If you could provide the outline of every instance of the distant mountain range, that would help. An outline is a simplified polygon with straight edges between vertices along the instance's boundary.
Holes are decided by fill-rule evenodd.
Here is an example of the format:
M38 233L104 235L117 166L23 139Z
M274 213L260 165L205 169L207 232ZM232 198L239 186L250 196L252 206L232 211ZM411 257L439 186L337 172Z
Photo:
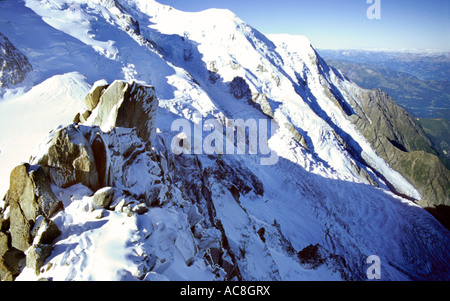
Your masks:
M424 80L450 80L450 51L390 51L362 50L339 50L319 49L317 50L324 59L329 60L337 60L360 63L364 63L388 68L393 70L410 74Z
M347 77L362 87L369 89L379 88L385 91L401 106L418 119L429 139L433 142L435 150L440 154L441 161L450 168L450 133L449 129L450 113L450 52L410 51L392 51L356 50L317 50L329 65L339 70Z
M372 89L379 88L389 93L399 105L403 107L415 117L422 118L439 118L450 119L450 52L391 52L356 50L318 50L327 63L343 72L348 78L364 88Z

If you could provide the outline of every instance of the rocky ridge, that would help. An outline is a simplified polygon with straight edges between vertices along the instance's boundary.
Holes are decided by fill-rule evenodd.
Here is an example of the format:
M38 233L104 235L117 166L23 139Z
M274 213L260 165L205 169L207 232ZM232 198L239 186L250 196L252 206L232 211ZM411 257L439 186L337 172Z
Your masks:
M123 150L127 159L140 150L141 154L150 146L146 143L137 141L150 141L150 136L155 135L154 121L156 117L154 111L158 105L158 101L154 94L153 87L118 81L104 87L102 97L94 90L86 96L86 106L93 109L92 123L96 126L84 126L79 123L74 123L51 132L49 136L43 143L41 151L30 163L17 166L10 174L10 188L4 199L5 206L1 213L1 256L0 275L2 280L13 280L23 267L33 268L38 274L46 258L51 254L53 240L62 233L52 219L58 211L64 210L63 204L54 193L52 187L66 188L79 184L97 192L94 196L94 206L108 209L114 195L119 194L111 188L105 191L101 189L119 180L114 171L122 168L122 161L115 162L115 157L107 152L108 146L103 143L110 135L100 130L101 126L109 126L114 134L131 136L137 145L132 143L127 149L119 149L118 153ZM145 205L136 207L137 213L145 209ZM148 195L147 201L149 205L153 202ZM92 105L91 99L96 99L96 105ZM107 164L108 159L117 164ZM121 125L130 126L121 130ZM127 181L125 176L122 180Z
M415 119L395 102L388 94L379 90L367 91L351 104L356 113L349 117L376 150L378 154L388 162L394 169L398 171L416 187L422 195L422 199L417 201L424 208L441 205L450 206L450 172L439 159L431 141L427 138L421 127Z
M32 70L32 67L28 60L28 58L22 53L11 43L7 37L0 32L0 88L12 88L16 85L21 83L25 78L28 73Z

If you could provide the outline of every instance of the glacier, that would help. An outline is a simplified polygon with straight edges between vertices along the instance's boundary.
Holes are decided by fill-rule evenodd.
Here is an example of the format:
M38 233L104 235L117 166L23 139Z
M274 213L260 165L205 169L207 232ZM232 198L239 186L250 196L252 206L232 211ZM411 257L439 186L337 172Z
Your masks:
M97 128L93 117L75 128L85 136L99 135L108 147L107 165L110 171L108 185L118 190L109 209L97 207L93 202L97 191L81 183L61 188L52 182L52 191L65 207L51 218L62 232L53 243L52 252L39 270L24 266L14 280L137 280L160 281L264 280L275 281L310 280L367 280L367 257L375 255L381 259L381 280L448 280L450 276L450 233L432 216L412 200L421 200L420 192L380 157L343 111L350 110L364 90L328 66L305 37L286 35L265 35L228 10L212 9L200 12L183 12L151 0L36 0L0 1L0 30L28 59L33 68L23 83L3 90L3 97L0 101L0 194L7 194L11 169L25 161L34 165L47 150L48 141L61 129L72 124L75 115L86 110L84 98L99 82L112 84L116 80L153 86L159 103L156 113L156 133L151 141L144 141L133 128ZM205 154L175 155L169 146L178 132L172 130L173 122L181 118L188 121L194 128L203 128L202 120L213 119L226 124L228 120L274 120L279 126L267 142L280 159L273 165L261 165L264 154L209 155ZM4 198L0 203L2 218L7 219L9 210ZM300 256L312 246L319 246L311 259ZM203 140L210 134L206 131L193 138Z

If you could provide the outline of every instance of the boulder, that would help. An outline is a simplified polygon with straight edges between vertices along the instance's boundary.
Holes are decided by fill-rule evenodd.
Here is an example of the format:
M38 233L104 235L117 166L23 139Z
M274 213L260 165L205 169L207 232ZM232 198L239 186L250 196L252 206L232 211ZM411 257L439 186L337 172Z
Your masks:
M40 244L38 245L34 245L27 251L26 258L26 266L29 268L34 270L37 276L40 272L41 268L45 262L46 258L51 254L53 247L50 245L44 244Z
M125 81L114 81L103 93L100 98L99 103L93 111L86 124L99 126L104 132L108 132L115 127L136 128L138 132L138 136L145 141L150 141L156 136L156 111L158 107L158 101L153 87L133 82L129 83Z
M25 257L25 254L21 251L14 248L9 248L5 253L0 259L0 281L13 281L19 274L21 270L22 266L22 261Z
M34 238L33 243L35 245L46 244L50 244L62 233L58 227L55 222L40 215L37 219L31 232L32 237Z
M140 215L145 214L149 210L146 204L145 203L141 203L136 205L132 208L132 212L137 214Z
M48 219L54 215L58 211L63 209L63 203L57 199L51 187L50 183L50 179L48 175L45 171L41 166L33 166L30 175L33 181L35 189L35 196L41 212L44 217Z
M92 148L89 142L83 135L76 126L71 125L55 131L47 145L47 150L41 157L36 160L36 163L44 167L50 176L53 183L59 187L64 188L80 183L90 188L95 191L99 187L98 177L94 155Z
M11 219L10 230L12 242L12 246L22 251L24 251L30 247L32 242L32 237L30 233L33 225L33 220L27 220L23 213L21 213L19 205L15 205L11 211Z
M138 143L123 150L127 155L117 157L117 169L123 169L124 160L134 161L146 148L156 134L156 111L159 105L153 87L120 81L116 81L109 86L97 84L86 99L89 110L77 117L81 123L86 119L90 126L72 124L52 131L46 141L41 145L37 154L29 164L18 165L11 173L9 190L4 199L5 208L0 211L0 280L14 280L25 263L38 274L47 257L51 254L53 241L62 233L51 218L59 210L63 208L62 202L57 199L52 190L52 184L61 188L67 188L76 184L81 184L96 192L93 198L93 207L109 209L119 190L111 187L99 189L109 183L110 160L115 158L110 149L112 144L106 131L110 130L119 136L124 130L127 134L132 133ZM144 214L148 209L145 204L139 204L132 209L135 214ZM120 140L117 146L122 151Z
M115 189L111 187L106 187L99 190L94 194L93 199L93 203L94 207L108 209L114 199L115 191Z

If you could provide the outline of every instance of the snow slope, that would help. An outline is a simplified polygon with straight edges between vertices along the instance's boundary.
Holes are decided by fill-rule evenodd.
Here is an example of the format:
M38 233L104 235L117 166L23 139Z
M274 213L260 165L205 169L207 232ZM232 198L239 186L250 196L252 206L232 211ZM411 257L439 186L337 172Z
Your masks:
M84 76L78 73L74 72L61 75L54 76L35 86L27 92L11 99L5 100L0 102L0 189L1 196L5 194L9 186L9 175L13 168L22 162L27 162L35 149L49 131L58 126L71 123L74 117L73 112L79 112L84 106L84 98L90 87Z
M420 194L407 181L385 163L338 108L329 93L340 86L343 97L356 97L360 88L342 78L327 66L305 37L265 36L229 11L213 9L195 13L182 12L151 0L63 0L45 1L0 1L0 29L29 60L33 69L23 87L23 92L0 101L0 134L1 194L7 190L9 172L19 161L27 161L33 150L53 128L71 123L76 113L84 110L83 97L97 80L104 79L110 83L116 79L137 80L154 86L160 102L157 120L158 133L153 152L141 154L129 165L116 169L117 186L139 195L158 180L172 193L162 204L142 214L132 214L138 200L121 196L113 210L106 211L92 206L93 191L80 184L66 189L53 186L54 193L63 201L65 209L53 218L62 232L40 275L26 267L17 280L34 280L45 277L57 280L223 280L230 276L223 262L234 264L240 272L233 277L244 280L366 280L367 256L376 255L381 259L384 280L446 279L450 277L449 232L424 210L412 202L393 194L376 174L373 168L405 195L419 200ZM254 101L256 95L264 96L275 120L280 126L269 141L269 147L279 155L278 164L266 166L259 164L266 155L209 155L173 156L169 146L177 132L171 130L172 121L183 117L198 129L206 119L230 120L271 119ZM302 264L296 253L314 244L320 244L332 260L315 268ZM126 131L121 134L103 133L119 153L128 145L133 148L143 142ZM342 139L356 148L368 165L361 164L342 144ZM236 78L244 79L243 91L235 91L229 87ZM211 259L216 248L221 250L222 266ZM251 98L235 98L235 92L242 92ZM298 133L304 140L303 145L293 133Z

